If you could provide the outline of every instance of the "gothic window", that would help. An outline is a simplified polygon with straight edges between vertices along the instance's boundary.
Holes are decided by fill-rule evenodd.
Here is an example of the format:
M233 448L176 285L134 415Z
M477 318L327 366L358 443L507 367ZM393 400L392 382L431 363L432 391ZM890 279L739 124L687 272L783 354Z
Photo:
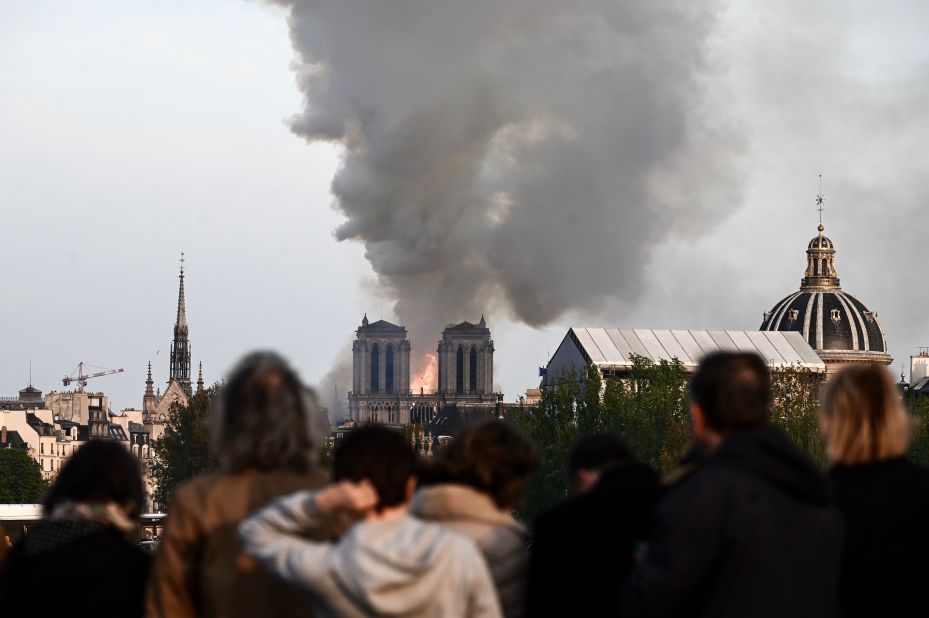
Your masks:
M464 367L464 351L463 347L459 345L456 354L456 393L461 394L464 388L464 375L463 371Z
M469 370L469 385L470 393L473 394L477 392L477 350L473 345L470 351Z
M371 387L371 392L379 392L380 388L379 376L380 372L380 350L378 345L375 343L371 350L371 359L370 363L371 369L370 383Z
M385 384L387 393L394 393L394 349L393 345L388 345L386 352L386 371Z

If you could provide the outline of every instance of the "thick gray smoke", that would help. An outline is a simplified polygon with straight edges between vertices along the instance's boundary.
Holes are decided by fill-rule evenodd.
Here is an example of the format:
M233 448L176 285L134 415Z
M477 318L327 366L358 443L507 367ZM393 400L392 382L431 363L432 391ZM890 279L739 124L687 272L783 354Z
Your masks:
M306 139L334 141L344 146L344 159L331 187L338 207L348 219L336 232L338 239L363 241L367 257L419 351L432 351L443 324L493 313L541 326L569 311L597 311L614 298L634 299L643 286L644 266L652 247L671 233L691 233L722 217L739 202L733 162L738 146L730 128L705 121L722 117L712 80L716 70L707 42L717 20L712 3L531 0L399 0L388 2L297 0L288 3L299 86L305 95L305 109L291 120L292 131Z

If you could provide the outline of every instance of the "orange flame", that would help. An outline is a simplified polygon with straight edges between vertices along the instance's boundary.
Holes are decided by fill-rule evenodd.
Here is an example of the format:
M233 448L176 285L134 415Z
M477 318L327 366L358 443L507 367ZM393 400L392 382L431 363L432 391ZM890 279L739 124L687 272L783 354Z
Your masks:
M426 354L424 362L424 366L418 377L419 385L422 392L427 393L431 393L435 392L437 385L437 358L435 354Z

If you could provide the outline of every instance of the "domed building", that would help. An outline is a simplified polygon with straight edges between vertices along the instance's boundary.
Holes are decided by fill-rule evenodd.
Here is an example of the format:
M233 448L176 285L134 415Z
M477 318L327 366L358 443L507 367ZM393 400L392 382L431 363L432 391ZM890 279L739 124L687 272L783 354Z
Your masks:
M886 338L878 320L878 313L871 310L856 298L842 290L835 266L835 250L833 242L823 234L824 228L820 222L817 236L810 241L807 251L807 268L799 290L779 301L770 311L766 311L760 329L770 331L799 331L824 362L830 375L847 363L872 363L888 366L893 360L887 351Z

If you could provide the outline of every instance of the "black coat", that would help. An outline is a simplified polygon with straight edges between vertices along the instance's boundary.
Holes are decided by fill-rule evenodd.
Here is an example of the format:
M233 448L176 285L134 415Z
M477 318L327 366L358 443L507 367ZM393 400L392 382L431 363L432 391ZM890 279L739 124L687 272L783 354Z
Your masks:
M827 476L780 431L771 426L734 433L687 478L671 490L657 509L655 539L642 564L632 573L622 594L622 615L632 617L695 616L703 617L802 618L829 618L836 615L837 576L841 537L841 521L832 504Z
M929 616L929 595L924 584L929 564L929 470L900 458L869 464L834 468L831 473L838 506L845 518L845 543L842 556L840 586L840 615L844 618L891 616L898 618Z
M652 518L652 512L661 492L657 474L643 463L631 463L606 471L598 483L587 493L571 499L542 514L535 524L532 545L526 609L527 616L605 616L615 610L617 589L634 565L637 543L647 535Z
M83 616L132 618L143 614L145 589L151 561L150 555L139 549L114 528L104 524L74 520L45 520L38 523L12 550L9 557L7 586L0 607L2 616L54 617L69 616Z

